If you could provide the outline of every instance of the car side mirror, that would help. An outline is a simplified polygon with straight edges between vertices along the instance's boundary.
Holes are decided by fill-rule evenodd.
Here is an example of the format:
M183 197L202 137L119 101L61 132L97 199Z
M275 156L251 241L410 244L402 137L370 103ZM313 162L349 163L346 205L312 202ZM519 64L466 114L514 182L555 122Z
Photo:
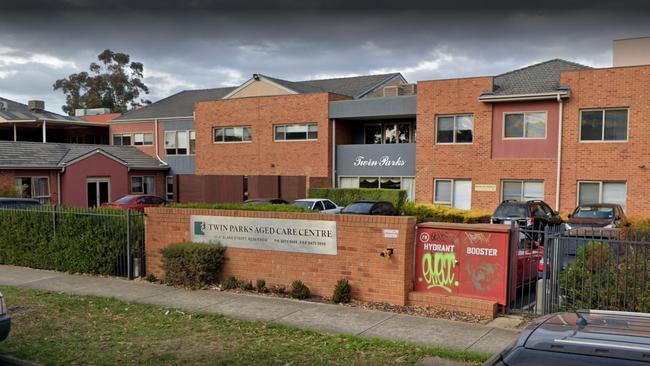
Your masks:
M572 218L573 215L572 214L568 214L568 218Z

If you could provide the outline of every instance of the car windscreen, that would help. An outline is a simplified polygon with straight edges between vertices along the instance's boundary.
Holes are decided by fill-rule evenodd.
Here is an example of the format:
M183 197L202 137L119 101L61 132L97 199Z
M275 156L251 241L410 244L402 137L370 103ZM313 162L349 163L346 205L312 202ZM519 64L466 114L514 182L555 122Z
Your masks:
M582 218L603 219L611 219L614 215L614 209L611 207L599 207L581 206L576 209L575 215L572 215L576 218Z
M527 210L525 204L518 204L501 204L495 212L494 217L527 217Z
M342 211L344 213L360 213L365 214L369 213L374 203L370 202L359 202L357 203L353 203L345 207Z
M311 209L312 205L312 202L308 201L295 201L294 200L293 205L303 208L307 209Z
M115 201L116 203L125 204L129 203L129 202L135 197L131 195L127 195Z

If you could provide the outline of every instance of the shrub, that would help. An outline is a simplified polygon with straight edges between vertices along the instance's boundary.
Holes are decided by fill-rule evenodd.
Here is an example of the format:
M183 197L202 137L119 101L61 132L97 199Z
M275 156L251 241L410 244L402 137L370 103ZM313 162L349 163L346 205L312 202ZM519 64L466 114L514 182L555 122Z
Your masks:
M217 244L189 243L175 243L161 250L162 255L163 269L165 273L165 280L168 284L192 288L199 288L216 283L221 267L225 260L225 248Z
M310 290L309 289L302 281L298 280L297 280L292 283L291 288L291 297L298 299L305 299L309 298L310 294Z
M491 215L491 213L486 211L470 210L462 210L440 205L407 203L402 208L403 214L409 216L417 216L417 223L424 222L440 222L463 223L489 223Z
M166 207L179 208L202 209L238 210L249 211L264 211L287 212L312 212L309 210L304 208L289 204L254 204L232 203L177 203Z
M235 276L230 276L226 279L227 280L223 282L222 287L223 290L230 290L235 289L239 287L239 283Z
M285 294L286 292L286 286L279 284L277 284L273 286L272 291L278 294Z
M126 212L112 209L76 209L48 206L27 210L0 210L0 264L8 264L43 269L47 269L77 273L87 273L105 275L115 275L117 260L125 255ZM144 216L136 214L131 216L132 234L132 258L139 257L144 244Z
M256 282L256 287L258 292L263 293L264 293L268 292L268 288L266 288L266 284L265 280L261 279L258 279Z
M150 282L154 283L158 281L157 277L154 274L150 273L146 275L144 279L149 282Z
M240 289L245 291L249 291L253 290L253 288L252 281L248 280L249 281L243 280L240 282L239 283L239 287Z
M356 200L372 200L389 201L398 208L402 207L406 201L407 195L406 190L385 189L351 188L310 188L308 194L310 198L322 198L331 200L340 206L346 206Z
M349 303L351 300L351 287L347 279L341 279L336 284L332 298L333 303Z

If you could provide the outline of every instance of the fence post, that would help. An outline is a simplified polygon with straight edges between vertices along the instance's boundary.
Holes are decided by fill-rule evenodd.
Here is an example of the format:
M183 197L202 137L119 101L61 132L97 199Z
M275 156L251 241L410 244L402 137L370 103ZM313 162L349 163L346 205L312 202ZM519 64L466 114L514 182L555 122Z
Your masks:
M516 268L513 273L513 256L517 249L517 245L519 238L519 231L515 221L513 220L511 223L508 258L507 285L506 293L507 295L506 313L509 313L511 309L512 296L513 296L511 289L512 285L512 277L514 272L516 275Z
M56 236L57 229L56 222L56 215L57 205L53 205L55 206L52 206L52 222L53 232L53 236Z
M133 280L132 265L131 251L132 243L132 235L131 230L132 232L131 224L132 216L131 209L127 209L127 246L127 277L129 280Z
M541 309L538 310L539 315L544 315L548 313L548 307L547 302L548 298L547 293L547 275L548 277L547 269L549 266L549 256L550 250L549 241L549 229L548 225L544 227L544 241L543 245L544 249L543 259L542 282L542 288L541 299L537 302L541 305Z

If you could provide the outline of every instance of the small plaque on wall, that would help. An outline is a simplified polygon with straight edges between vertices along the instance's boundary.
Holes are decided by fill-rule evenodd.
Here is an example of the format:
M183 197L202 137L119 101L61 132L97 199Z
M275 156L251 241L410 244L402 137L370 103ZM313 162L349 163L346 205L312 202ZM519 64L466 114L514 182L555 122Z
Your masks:
M474 186L474 190L480 192L496 192L496 185L494 184L475 184Z

